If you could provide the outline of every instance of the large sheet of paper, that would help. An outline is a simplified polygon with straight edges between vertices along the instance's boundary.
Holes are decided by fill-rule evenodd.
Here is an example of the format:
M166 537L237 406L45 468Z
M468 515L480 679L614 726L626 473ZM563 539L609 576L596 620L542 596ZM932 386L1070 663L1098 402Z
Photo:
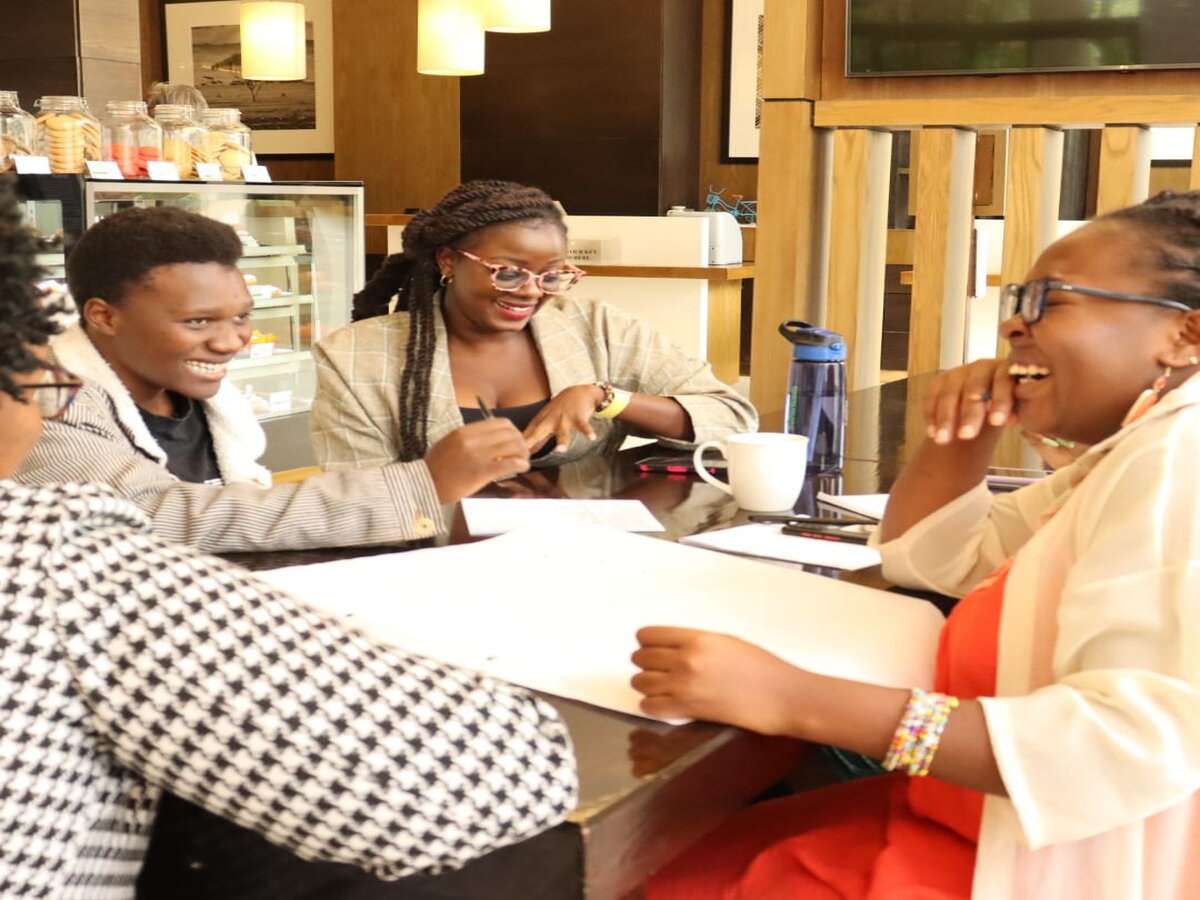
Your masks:
M505 498L467 498L461 501L463 514L470 534L474 536L493 536L528 527L554 527L565 521L604 525L625 531L640 532L660 532L666 529L640 500L627 499Z
M856 570L879 564L881 560L878 551L862 544L810 538L784 534L781 525L760 523L733 527L684 537L682 541L689 544L746 556L782 560L810 565L849 570Z
M526 529L482 542L331 562L260 573L262 577L315 606L349 617L361 628L396 647L475 669L531 688L638 715L638 696L629 685L636 629L649 624L688 626L734 634L764 647L791 662L821 672L886 685L910 687L930 685L942 615L927 602L814 575L794 569L595 526L564 522L553 528Z

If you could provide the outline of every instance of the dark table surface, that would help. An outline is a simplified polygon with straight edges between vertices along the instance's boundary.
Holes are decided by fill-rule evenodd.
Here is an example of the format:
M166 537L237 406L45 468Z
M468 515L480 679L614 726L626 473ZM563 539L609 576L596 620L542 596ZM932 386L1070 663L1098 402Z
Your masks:
M492 854L449 876L409 878L393 885L397 898L511 898L612 900L633 896L648 875L790 771L813 749L794 741L767 738L729 727L705 723L672 726L551 696L570 727L579 766L581 793L579 806L566 823L534 839ZM658 450L651 448L624 451L610 458L591 458L552 470L538 470L489 489L481 495L580 498L608 497L641 499L665 526L664 540L741 523L747 518L728 495L692 476L640 473L633 462ZM839 473L811 474L796 507L797 512L817 513L816 492L873 493L886 490L923 435L924 425L909 398L910 383L898 382L852 394L845 464ZM381 552L395 552L396 547L229 555L230 560L260 570ZM1011 466L1037 466L1037 458L1016 440L1003 446L998 461ZM875 587L888 587L876 567L855 572L809 569ZM460 514L456 510L450 534L429 543L470 541Z

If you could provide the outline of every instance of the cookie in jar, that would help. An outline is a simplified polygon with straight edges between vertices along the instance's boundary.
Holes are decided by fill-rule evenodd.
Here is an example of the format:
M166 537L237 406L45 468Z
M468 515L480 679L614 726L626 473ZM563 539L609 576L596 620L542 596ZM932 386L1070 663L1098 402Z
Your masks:
M16 167L14 157L33 155L36 138L36 125L34 117L20 107L17 91L0 91L0 172L9 171Z
M90 112L84 98L76 96L44 96L35 103L36 115L37 147L39 154L49 158L51 173L84 173L87 161L99 161L102 157L101 124Z
M252 131L241 122L241 111L234 108L210 108L204 111L202 120L209 130L209 144L214 162L221 164L222 180L231 181L241 180L243 176L242 167L253 163L253 155L251 147Z
M161 160L163 153L163 128L147 115L145 102L136 100L111 101L107 104L102 133L105 158L115 161L125 178L149 178L148 164L153 161Z
M154 108L154 120L163 128L163 160L174 163L181 178L196 178L195 162L209 162L208 129L195 120L193 107L184 105L160 104Z

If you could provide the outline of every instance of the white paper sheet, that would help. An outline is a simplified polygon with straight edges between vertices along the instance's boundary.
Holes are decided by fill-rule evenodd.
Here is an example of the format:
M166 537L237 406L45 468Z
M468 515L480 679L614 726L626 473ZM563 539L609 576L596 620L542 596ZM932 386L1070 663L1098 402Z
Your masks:
M688 626L734 634L761 645L788 660L820 672L894 686L928 686L932 681L936 645L943 619L931 603L846 583L785 567L609 529L564 521L551 528L526 529L482 542L346 560L264 572L259 575L313 605L346 616L367 631L397 647L475 669L535 689L639 715L638 696L629 685L636 629L651 624Z
M498 498L466 498L461 501L463 513L470 534L474 536L489 536L502 534L522 528L542 526L555 526L563 522L578 522L606 526L624 531L639 532L660 532L666 529L640 500L596 499L587 500L530 498L520 499Z
M888 498L888 494L837 495L819 491L817 498L819 502L854 513L860 516L877 520L882 519Z
M782 534L782 525L768 524L750 524L697 534L681 538L684 543L746 556L774 559L846 570L856 570L879 564L881 560L878 551L862 544L837 542Z

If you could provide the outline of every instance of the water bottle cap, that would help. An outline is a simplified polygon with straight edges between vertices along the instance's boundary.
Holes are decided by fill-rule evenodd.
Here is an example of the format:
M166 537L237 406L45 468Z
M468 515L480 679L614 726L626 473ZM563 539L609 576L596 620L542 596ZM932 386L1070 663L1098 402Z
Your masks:
M813 361L845 361L847 357L847 345L842 335L825 329L821 329L799 320L791 320L780 323L779 332L793 344L793 356L794 360Z

